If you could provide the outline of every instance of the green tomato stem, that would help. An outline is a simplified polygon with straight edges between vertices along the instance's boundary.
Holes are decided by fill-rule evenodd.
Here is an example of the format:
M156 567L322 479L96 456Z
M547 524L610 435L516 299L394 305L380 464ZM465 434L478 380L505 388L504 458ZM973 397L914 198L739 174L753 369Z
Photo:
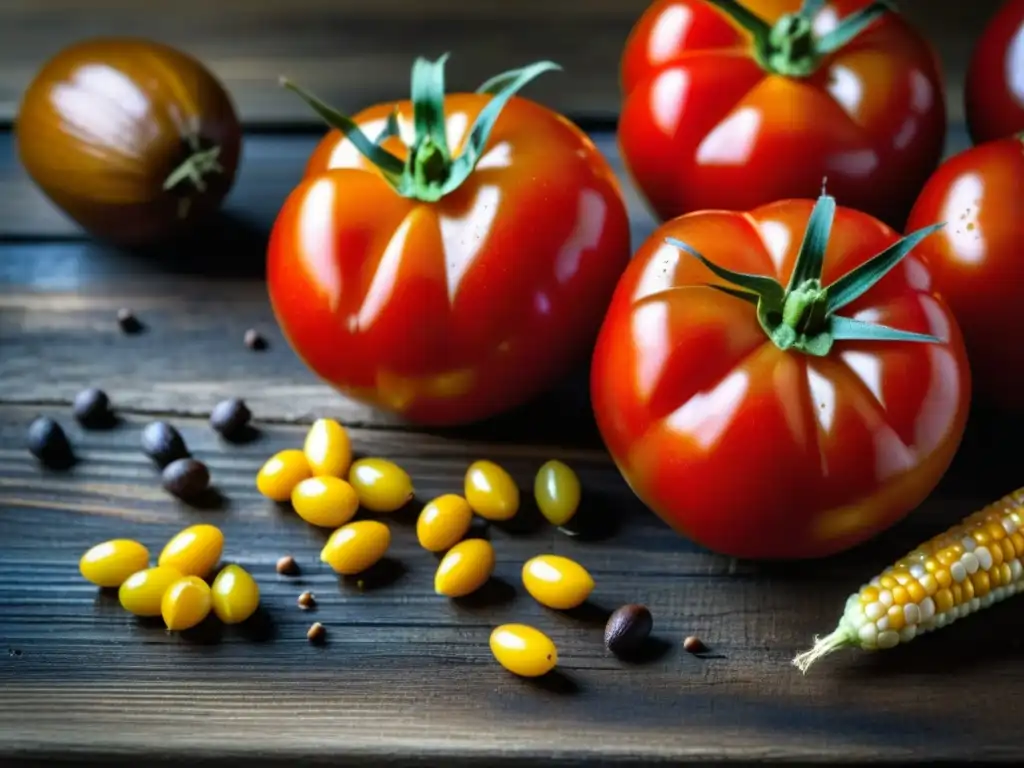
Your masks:
M202 194L207 191L207 176L223 173L223 168L219 162L220 147L216 145L202 149L198 137L191 135L184 139L190 151L187 157L167 175L163 183L163 190L169 192L186 183L191 184L192 190L183 194L178 205L178 217L184 219L190 211L193 194Z

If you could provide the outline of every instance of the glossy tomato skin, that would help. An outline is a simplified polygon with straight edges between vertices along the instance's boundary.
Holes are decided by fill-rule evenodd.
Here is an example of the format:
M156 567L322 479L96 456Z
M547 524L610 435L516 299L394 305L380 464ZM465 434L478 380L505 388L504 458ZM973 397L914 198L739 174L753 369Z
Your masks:
M751 559L814 558L845 550L888 528L919 504L941 479L959 445L966 422L971 383L962 337L951 312L934 292L927 266L913 253L841 314L940 337L941 343L837 341L825 358L780 350L764 335L751 305L704 285L718 280L701 264L663 241L677 237L720 265L738 271L768 274L786 284L813 205L811 201L781 201L748 212L697 212L666 222L640 248L619 283L595 348L590 389L598 425L614 461L637 496L679 533L716 552ZM822 276L826 284L890 245L899 237L885 225L863 213L838 208Z
M1024 130L1024 0L1006 0L989 22L976 42L968 67L965 85L965 111L968 129L974 143L981 143L1006 137Z
M1007 411L1024 413L1024 396L1020 385L1024 378L1024 317L1020 305L1020 289L1024 281L1024 143L1014 136L978 145L947 160L925 185L907 223L911 228L925 221L944 221L947 226L921 244L918 251L928 261L938 291L953 309L965 338L978 396Z
M624 99L617 138L629 173L662 221L691 211L711 209L744 210L781 199L815 197L827 176L829 192L839 204L867 212L900 229L919 189L940 160L945 138L945 97L937 57L932 47L897 14L886 14L804 80L767 74L751 56L750 37L705 0L656 0L631 32L623 55L621 74ZM867 0L832 0L816 15L815 30L824 34L839 20L867 5ZM743 3L769 22L798 9L801 0L750 0Z
M560 115L518 96L504 107L479 166L464 184L433 205L398 196L342 136L332 131L309 160L306 177L288 198L273 229L268 256L269 291L274 311L286 338L311 370L349 396L423 424L441 425L473 422L504 411L543 391L589 353L613 289L630 256L629 227L624 202L610 167L586 135ZM469 127L489 97L456 93L445 98L449 142L457 154ZM369 137L377 137L393 105L379 105L354 117ZM411 105L398 104L403 133L411 130ZM383 145L404 157L404 146L393 137Z

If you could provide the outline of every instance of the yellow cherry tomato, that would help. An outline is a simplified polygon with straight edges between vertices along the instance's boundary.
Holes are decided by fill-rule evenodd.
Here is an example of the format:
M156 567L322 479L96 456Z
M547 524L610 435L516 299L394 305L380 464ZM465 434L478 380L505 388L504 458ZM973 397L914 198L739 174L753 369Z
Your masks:
M414 490L410 476L395 463L381 458L363 458L352 463L349 474L349 482L356 491L361 505L368 510L379 513L393 512L401 508L413 498Z
M159 556L158 565L173 567L186 576L193 575L201 577L207 576L219 562L223 549L224 538L222 533L217 527L207 524L197 524L184 529L169 540Z
M256 485L259 492L264 496L272 500L280 502L288 501L295 486L303 480L312 476L312 471L303 451L296 449L286 449L277 453L267 460L258 472L256 479Z
M525 677L539 677L549 672L556 666L558 659L556 647L547 635L532 627L522 624L506 624L493 629L490 638L490 648L495 658L504 668L517 675Z
M213 581L211 588L212 609L218 618L225 624L236 624L244 621L253 615L259 606L260 592L258 585L251 575L238 565L232 564L222 569Z
M431 552L437 552L447 550L462 540L471 526L473 513L467 501L457 494L445 494L430 501L422 510L417 520L417 537L421 546Z
M494 521L503 521L511 519L518 511L520 500L519 489L512 477L499 465L487 460L479 460L470 465L465 476L464 487L465 497L472 509L483 518Z
M205 619L211 610L211 589L199 576L185 576L171 584L162 597L161 606L161 613L167 629L174 631L186 630L197 625Z
M550 608L564 610L579 606L589 597L594 587L594 582L590 574L580 565L571 559L555 555L541 555L530 559L524 565L522 571L523 584L529 594L542 604Z
M115 539L98 544L89 549L80 559L80 572L85 579L101 587L119 587L132 574L148 567L149 553L146 547L137 541L126 539Z
M161 615L161 606L163 596L171 585L182 578L183 574L175 568L164 566L158 566L138 571L130 576L119 586L119 602L125 610L137 616L150 617Z
M467 595L475 591L485 584L492 574L495 564L495 554L491 543L483 539L468 539L457 544L448 551L441 561L435 575L435 591L439 594L454 598Z
M348 482L340 478L331 476L318 476L303 480L293 490L291 496L292 505L298 515L307 522L313 525L330 528L336 528L350 521L358 510L359 500L357 493Z
M366 570L379 561L388 549L391 537L390 530L385 524L374 520L362 520L347 524L334 531L322 549L320 559L338 573L344 575L354 575Z
M534 493L537 505L544 517L552 524L558 526L565 525L576 513L581 498L581 489L578 477L570 467L558 460L550 460L540 468L535 478Z
M340 423L332 419L320 418L313 423L305 438L303 451L313 475L344 477L349 469L352 459L351 441L347 431Z

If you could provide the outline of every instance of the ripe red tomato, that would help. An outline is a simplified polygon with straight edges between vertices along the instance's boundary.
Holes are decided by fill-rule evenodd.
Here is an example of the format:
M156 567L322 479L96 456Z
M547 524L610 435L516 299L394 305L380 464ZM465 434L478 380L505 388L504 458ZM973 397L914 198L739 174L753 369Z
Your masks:
M976 43L968 67L965 85L965 110L968 129L974 143L980 143L1009 136L1024 130L1024 0L1007 0L989 22Z
M282 331L304 363L345 395L423 424L445 425L476 421L511 408L550 386L591 348L613 289L630 256L628 217L611 168L588 137L565 118L533 102L510 95L528 79L525 73L509 86L499 79L494 93L444 95L436 73L440 61L413 88L415 101L372 107L350 121L313 104L343 130L329 134L310 160L307 176L289 196L276 221L269 246L268 279L271 302ZM488 124L485 132L474 128L478 119Z
M825 175L831 192L842 204L871 214L900 230L919 189L939 162L945 141L945 99L937 58L931 46L897 14L864 0L793 0L697 0L659 0L651 5L630 34L622 61L623 106L617 137L629 173L663 221L686 212L711 209L745 210L781 199L814 197Z
M638 251L617 287L593 356L591 392L598 425L613 459L638 497L677 531L709 549L732 556L759 559L819 557L847 549L890 527L922 501L942 477L959 445L966 422L971 384L964 345L953 314L935 293L927 266L913 253L905 255L924 232L901 240L889 227L861 212L839 207L828 235L827 196L815 204L805 200L778 202L746 212L707 211L685 215L662 225ZM719 268L748 273L723 280L685 249L694 248ZM906 332L932 335L933 339L903 338ZM732 295L708 285L734 286Z
M937 288L953 310L963 331L977 391L994 405L1010 411L1024 412L1024 397L1020 395L1024 371L1024 346L1018 340L1024 337L1024 317L1019 304L1019 288L1024 281L1024 142L1015 136L975 146L947 160L927 182L911 214L908 226L917 226L926 221L945 221L944 229L920 245L919 254L928 260Z

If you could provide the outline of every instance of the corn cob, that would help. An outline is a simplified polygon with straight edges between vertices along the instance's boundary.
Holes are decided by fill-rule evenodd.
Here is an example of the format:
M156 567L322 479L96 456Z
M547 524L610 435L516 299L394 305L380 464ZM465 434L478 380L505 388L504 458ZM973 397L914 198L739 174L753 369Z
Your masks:
M793 663L804 673L819 659L844 647L858 648L867 651L889 649L934 629L941 628L1024 589L1024 487L975 512L906 555L849 597L837 628L824 638L815 637L813 648L794 657Z

